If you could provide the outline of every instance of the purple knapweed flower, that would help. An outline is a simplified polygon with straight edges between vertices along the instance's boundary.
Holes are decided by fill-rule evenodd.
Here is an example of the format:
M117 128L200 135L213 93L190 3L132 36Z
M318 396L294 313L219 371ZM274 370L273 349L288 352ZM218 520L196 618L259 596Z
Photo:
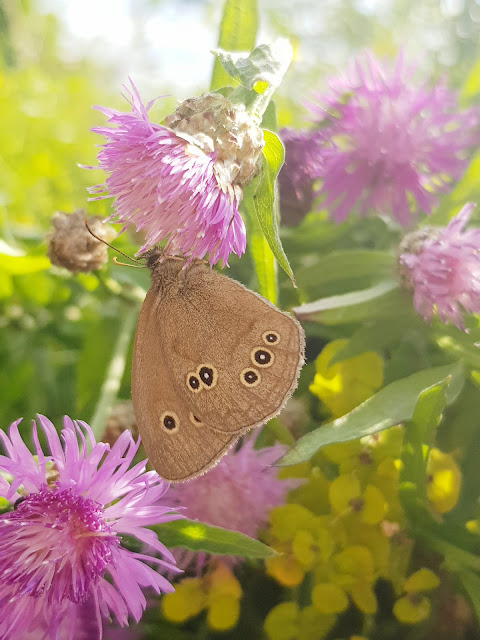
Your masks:
M406 236L400 247L399 265L402 282L407 288L413 290L413 299L416 310L429 322L435 314L445 323L451 322L459 328L464 330L463 313L480 313L480 228L464 229L469 220L474 205L470 203L464 206L445 228L425 227Z
M321 171L321 147L325 141L325 135L322 130L298 131L289 128L285 128L279 131L279 135L285 147L285 161L279 174L279 186L281 217L282 223L291 226L298 224L307 213L311 211L314 199L314 183Z
M251 438L238 449L230 452L212 469L208 473L184 483L172 485L166 497L174 509L178 505L184 505L186 517L212 525L240 532L255 538L259 531L266 526L270 509L283 503L289 490L298 486L298 479L290 479L282 480L278 478L278 469L270 466L284 454L286 448L280 445L254 450L254 442ZM180 549L174 551L177 562L182 568L192 567L199 572L204 566L208 556L204 553L194 553ZM223 557L230 564L234 564L238 559L230 557Z
M225 265L231 253L242 254L246 247L245 227L238 210L243 188L258 171L257 161L263 147L263 135L242 105L233 105L220 94L208 94L182 102L174 114L166 118L164 126L150 121L148 112L154 102L143 103L133 82L127 92L132 112L126 113L102 107L95 107L106 115L111 126L93 128L107 140L98 154L98 166L109 174L104 184L88 189L92 193L100 194L93 199L114 197L115 214L110 218L124 224L124 229L132 222L138 230L146 230L145 244L139 249L141 253L167 237L166 254L178 254L201 259L208 254L210 265L220 261Z
M346 76L330 83L330 91L325 95L317 96L318 106L309 107L330 138L330 144L322 147L322 170L319 176L323 181L320 191L324 196L323 206L331 209L331 217L337 222L343 221L354 208L362 215L371 212L393 216L401 226L407 227L418 212L430 213L438 195L447 191L452 181L459 178L465 167L469 148L479 144L479 109L458 110L455 94L439 83L432 88L414 85L412 81L412 69L405 65L401 54L397 59L392 70L387 72L371 54L353 62Z
M128 615L138 621L147 604L141 588L152 587L157 593L173 591L173 587L150 563L169 571L177 571L173 555L147 526L180 518L163 500L167 486L154 471L146 472L144 460L130 467L139 445L126 430L113 446L96 442L90 427L82 421L73 421L66 417L60 438L51 422L39 414L38 419L47 444L47 453L42 449L34 420L32 434L35 456L28 450L19 433L18 421L11 424L8 435L0 429L0 438L5 454L0 456L0 495L14 504L14 508L0 516L0 604L2 611L0 622L0 637L5 640L26 637L73 640L79 637L102 638L102 618L112 617L122 626L128 624ZM122 545L122 535L135 537L149 551L135 552ZM84 636L75 635L77 621L79 629L88 629ZM166 559L158 559L154 554L159 554Z

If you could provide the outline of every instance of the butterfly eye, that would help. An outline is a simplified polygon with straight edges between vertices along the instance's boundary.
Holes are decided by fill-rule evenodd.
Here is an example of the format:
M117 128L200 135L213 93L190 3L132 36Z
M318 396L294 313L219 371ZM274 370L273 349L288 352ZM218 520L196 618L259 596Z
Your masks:
M240 375L240 379L242 383L246 386L251 387L255 387L260 383L261 379L260 373L255 370L251 368L247 368L242 371Z
M280 341L280 335L277 331L272 330L268 331L267 331L262 334L262 338L265 344L278 344Z
M200 392L202 387L202 384L198 376L194 373L188 373L187 376L187 384L190 390L196 393Z
M253 364L265 368L272 366L274 362L274 354L268 349L258 348L254 348L251 353L251 359Z
M217 379L217 372L215 368L210 365L206 364L200 366L197 370L197 374L204 385L208 388L212 388L216 385Z
M189 417L192 424L198 427L199 427L203 426L203 422L196 416L191 412L190 411Z
M161 417L161 424L164 429L170 434L174 433L174 432L178 431L179 425L179 420L177 415L173 412L164 412Z

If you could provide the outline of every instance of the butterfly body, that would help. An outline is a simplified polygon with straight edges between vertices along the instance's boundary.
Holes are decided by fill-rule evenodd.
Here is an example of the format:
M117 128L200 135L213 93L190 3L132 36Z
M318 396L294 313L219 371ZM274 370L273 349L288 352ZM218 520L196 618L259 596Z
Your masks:
M169 481L183 481L200 474L210 468L243 433L262 424L279 412L296 386L298 375L303 362L304 342L303 332L298 322L237 282L212 270L202 261L194 261L187 265L184 259L163 257L160 250L152 250L146 258L152 274L152 283L141 309L135 338L132 377L132 396L138 426L148 457L160 475Z

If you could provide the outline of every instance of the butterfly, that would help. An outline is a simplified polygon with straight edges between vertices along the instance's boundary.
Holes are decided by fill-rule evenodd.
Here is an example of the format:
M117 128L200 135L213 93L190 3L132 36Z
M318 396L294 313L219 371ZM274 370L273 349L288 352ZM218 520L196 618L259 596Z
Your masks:
M151 271L152 283L141 308L135 335L132 369L132 399L138 427L146 453L151 463L161 477L172 482L185 481L205 472L220 459L242 434L261 425L278 414L296 387L299 374L304 361L304 333L297 320L239 283L211 269L204 261L164 256L162 250L154 248L145 254L146 262Z

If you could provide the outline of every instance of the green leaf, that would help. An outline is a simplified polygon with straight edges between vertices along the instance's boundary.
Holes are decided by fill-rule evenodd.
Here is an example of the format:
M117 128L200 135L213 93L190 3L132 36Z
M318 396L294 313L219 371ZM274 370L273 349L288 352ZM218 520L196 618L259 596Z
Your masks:
M416 403L411 420L405 422L404 434L401 457L402 465L399 494L402 498L402 485L408 483L417 489L414 493L416 499L426 505L426 465L428 454L428 449L431 443L433 432L440 422L441 416L446 404L445 390L449 382L448 378L442 383L423 390L420 394ZM409 517L409 502L403 505ZM408 491L407 495L411 495Z
M263 543L244 534L186 519L179 519L151 527L158 535L160 541L168 547L183 547L193 551L203 551L211 554L232 555L241 557L262 559L275 555L275 551Z
M45 256L15 256L0 254L0 269L11 275L24 275L46 270L50 268L50 260Z
M385 348L397 342L403 338L411 331L415 331L417 335L421 335L430 329L426 324L415 312L397 315L386 323L385 318L375 318L361 326L351 337L346 345L331 359L330 364L331 365L356 356L369 351L374 351L382 355Z
M284 161L284 148L279 138L272 132L264 129L263 133L265 144L263 151L263 170L253 197L257 218L263 233L273 254L280 265L294 283L293 273L281 243L279 233L278 196L275 181Z
M223 12L220 27L218 47L225 50L233 52L238 51L250 51L254 48L258 25L257 6L257 0L226 0L223 6ZM231 79L228 73L224 70L220 60L216 57L214 63L210 87L211 91L232 83Z
M277 304L277 283L276 262L275 258L263 233L256 214L253 195L246 195L242 204L242 210L244 211L247 230L249 250L252 258L258 282L258 292L274 304Z
M398 287L397 283L391 280L386 280L367 289L339 295L332 296L302 305L292 310L300 321L319 322L326 325L333 325L358 322L377 317L386 317L400 313L409 308L411 302L407 294Z
M450 378L448 386L445 393L447 404L453 402L460 392L464 382L464 372L461 364L457 363L424 370L402 379L395 381L364 402L349 413L327 424L323 425L299 439L296 443L276 464L280 466L293 465L311 458L318 449L329 444L351 440L375 433L406 421L412 418L418 397L425 389L441 383Z
M308 291L310 299L321 295L326 286L336 285L345 281L351 284L350 289L354 289L356 280L370 278L372 284L392 274L394 267L394 260L390 252L359 249L334 251L320 257L313 263L296 270L296 280L299 288Z
M222 49L217 49L212 52L220 61L228 75L239 82L245 88L259 94L264 94L269 87L273 89L279 86L290 64L292 57L292 48L289 41L285 38L279 38L272 44L263 44L256 47L247 55Z

